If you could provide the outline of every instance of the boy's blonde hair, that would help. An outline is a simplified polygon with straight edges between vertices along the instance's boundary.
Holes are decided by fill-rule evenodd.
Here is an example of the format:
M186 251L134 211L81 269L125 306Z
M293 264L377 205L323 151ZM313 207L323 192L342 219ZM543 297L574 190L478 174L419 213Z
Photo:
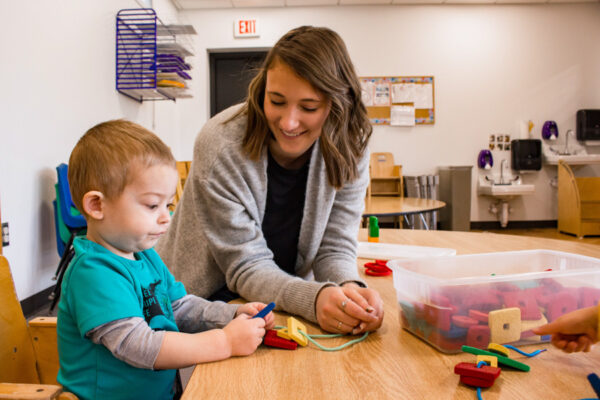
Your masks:
M74 148L69 159L68 172L68 179L72 198L75 205L81 213L85 215L82 205L83 196L88 192L94 190L102 192L108 199L114 199L122 193L126 185L134 179L134 173L137 168L147 168L155 165L164 164L171 165L176 169L176 162L170 150L160 138L150 131L135 123L121 119L101 123L88 130L80 139Z

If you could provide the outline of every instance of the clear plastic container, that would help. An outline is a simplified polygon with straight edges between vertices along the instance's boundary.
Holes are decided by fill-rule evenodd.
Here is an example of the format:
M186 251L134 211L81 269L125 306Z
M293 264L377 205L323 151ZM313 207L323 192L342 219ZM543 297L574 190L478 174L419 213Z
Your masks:
M444 353L457 353L465 345L485 349L490 342L518 345L548 341L550 337L541 337L533 334L531 329L549 322L570 311L595 305L600 299L600 259L568 253L546 250L518 251L389 261L388 265L393 271L393 280L397 295L402 326Z

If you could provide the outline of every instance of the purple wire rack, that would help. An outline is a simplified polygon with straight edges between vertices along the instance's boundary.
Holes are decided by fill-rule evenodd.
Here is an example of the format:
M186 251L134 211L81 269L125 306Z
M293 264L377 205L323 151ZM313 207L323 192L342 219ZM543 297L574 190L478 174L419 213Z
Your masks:
M118 12L116 18L116 89L121 93L140 102L146 100L175 100L175 98L161 91L156 88L157 78L157 27L158 19L154 10L146 8L138 9L123 9Z

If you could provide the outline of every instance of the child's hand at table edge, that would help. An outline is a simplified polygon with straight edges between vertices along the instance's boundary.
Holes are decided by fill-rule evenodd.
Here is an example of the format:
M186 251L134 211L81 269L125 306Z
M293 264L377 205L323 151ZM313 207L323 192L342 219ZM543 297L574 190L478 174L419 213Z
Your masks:
M241 314L246 314L251 317L255 315L259 312L266 307L266 304L258 302L250 302L241 305L236 312L236 316L239 316ZM274 329L275 321L273 312L269 312L264 318L265 324L265 329Z
M598 310L596 306L579 309L563 315L552 322L531 330L538 335L552 335L551 341L554 346L568 353L577 352L581 351L586 352L590 351L592 345L598 341Z

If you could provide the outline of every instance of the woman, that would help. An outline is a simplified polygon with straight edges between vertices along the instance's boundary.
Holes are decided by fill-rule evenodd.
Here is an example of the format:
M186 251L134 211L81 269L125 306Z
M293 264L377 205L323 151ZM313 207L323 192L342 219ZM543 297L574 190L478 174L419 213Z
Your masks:
M192 167L168 232L157 246L158 252L177 278L183 282L191 293L213 299L230 300L239 296L251 301L275 302L279 308L319 324L325 331L357 334L377 329L383 321L383 304L377 292L367 288L357 273L356 261L357 235L368 179L368 158L367 143L372 131L361 97L361 88L343 41L330 29L304 26L292 30L282 37L269 52L261 69L250 84L246 102L223 111L208 121L196 139Z

